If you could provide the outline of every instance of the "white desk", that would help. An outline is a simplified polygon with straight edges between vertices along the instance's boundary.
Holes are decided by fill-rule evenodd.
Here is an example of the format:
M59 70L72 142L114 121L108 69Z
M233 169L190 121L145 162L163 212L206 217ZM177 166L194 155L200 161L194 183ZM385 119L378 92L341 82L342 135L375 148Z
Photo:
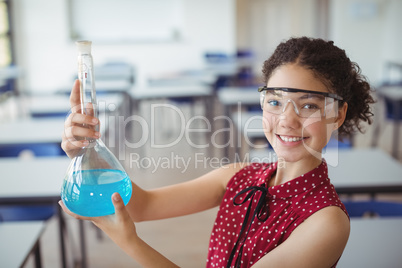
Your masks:
M182 98L188 98L199 99L203 102L207 116L212 121L213 107L211 104L210 98L212 98L212 89L210 86L197 84L195 85L182 85L172 86L138 87L134 88L130 93L135 111L136 115L139 111L139 106L141 101L155 99Z
M26 118L18 119L8 122L0 123L0 146L7 146L29 144L56 144L60 146L62 139L62 134L64 130L65 118L63 117L52 117L50 118ZM110 142L113 138L116 148L109 148L117 155L117 151L120 139L119 133L114 133L118 131L117 126L118 121L116 120L113 126L108 123L109 115L101 114L99 118L101 122L100 126L100 130L103 140Z
M402 266L402 256L401 252L402 246L402 218L388 218L368 219L352 218L351 223L351 231L349 239L343 254L337 266L340 268L354 268L358 267L371 268L396 268Z
M67 170L68 166L71 161L68 157L43 157L23 160L18 158L0 158L0 204L11 205L44 204L53 205L57 207L59 215L59 223L60 247L62 262L62 266L66 267L64 235L62 231L64 222L62 211L58 204L60 198L60 191L65 174ZM83 263L85 260L85 254L83 254ZM85 253L85 248L80 249Z
M95 84L97 93L125 93L130 91L133 86L133 83L128 79L122 78L124 79L120 78L112 79L114 78L106 79L98 78L99 75L95 69L95 80L96 78ZM57 91L57 93L63 93L61 94L67 93L69 94L73 85L73 82L63 85L60 90Z
M211 96L212 90L210 86L197 84L193 85L159 86L135 87L130 91L130 95L135 99L139 100L148 99L175 98L184 97L206 97Z
M38 119L24 118L5 123L0 124L0 144L11 144L34 143L61 143L61 136L64 129L64 118Z
M216 75L210 74L206 72L202 71L187 71L189 72L166 73L158 74L150 76L148 80L151 87L152 86L184 86L203 85L207 85L212 86L217 79Z
M230 61L225 62L221 62L218 60L217 62L211 61L207 62L205 66L205 69L201 70L206 74L210 74L216 76L214 77L223 76L233 76L237 74L239 70L239 68L244 66L246 65L250 65L251 67L252 63L250 62L246 62L242 60L231 59Z
M32 253L35 254L35 263L37 268L41 267L41 261L40 252L39 239L44 229L44 223L40 221L33 222L22 222L0 223L0 263L1 267L23 267Z
M61 124L52 126L52 120L57 123L57 118L41 118L50 114L63 115L63 113L66 117L71 108L70 105L69 96L61 94L55 95L42 95L25 97L23 101L27 106L32 116L40 118L28 119L21 122L13 122L9 124L10 132L14 127L20 129L30 127L34 124L37 125L38 130L34 130L33 134L44 134L36 132L41 128L46 127L47 134L43 137L44 139L52 137L57 139L60 144L61 140L61 136L64 126L64 121L65 117L60 118ZM113 148L109 148L117 155L124 145L123 141L125 133L124 133L123 129L119 129L119 124L118 116L123 116L126 118L130 112L129 101L126 100L122 94L110 93L97 94L98 112L100 123L102 138L109 147L111 141L114 145ZM3 141L0 133L0 143L4 142ZM15 128L12 132L18 131ZM32 139L37 140L38 136ZM24 140L22 136L20 140ZM0 124L0 130L2 127Z
M258 87L221 87L223 88L219 89L217 93L219 101L224 105L238 105L239 103L242 105L258 105L260 102L260 94L258 91Z
M67 116L70 109L70 105L69 96L62 94L54 94L50 95L36 95L23 97L19 97L19 101L20 101L22 105L26 106L30 114L41 116L42 115L53 114L57 114Z
M65 94L55 94L51 95L35 95L31 96L21 97L21 103L27 106L30 113L35 116L39 116L49 114L62 114L67 115L71 108L70 105L70 97ZM121 94L107 93L104 94L98 94L97 99L99 112L100 114L104 113L106 114L110 113L110 109L107 108L111 107L114 111L123 104L123 97Z
M51 199L57 202L60 200L60 191L65 174L71 161L68 157L62 156L58 157L42 157L30 159L23 159L11 157L9 158L0 158L0 172L1 176L0 181L0 200L9 199L7 200L15 199L19 201L27 198L30 199Z
M379 149L374 149L368 148L366 149L350 149L328 150L324 156L327 160L329 176L338 193L352 194L353 193L367 193L371 194L382 193L402 193L402 165L386 153Z

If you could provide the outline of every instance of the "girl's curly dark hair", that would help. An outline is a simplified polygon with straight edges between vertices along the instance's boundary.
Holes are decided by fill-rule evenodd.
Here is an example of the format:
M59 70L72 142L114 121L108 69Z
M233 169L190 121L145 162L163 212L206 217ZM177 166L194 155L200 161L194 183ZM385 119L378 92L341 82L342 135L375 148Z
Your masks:
M320 39L316 39L304 37L292 38L278 45L278 46L270 58L264 62L262 71L265 84L266 84L276 69L284 64L295 63L312 71L323 84L326 85L328 90L341 96L344 101L348 103L348 108L345 120L343 124L338 130L338 138L351 136L356 130L364 132L360 123L364 121L371 125L373 114L369 105L375 102L371 95L371 88L367 80L362 74L359 66L348 58L345 51L335 46L333 41L327 41Z

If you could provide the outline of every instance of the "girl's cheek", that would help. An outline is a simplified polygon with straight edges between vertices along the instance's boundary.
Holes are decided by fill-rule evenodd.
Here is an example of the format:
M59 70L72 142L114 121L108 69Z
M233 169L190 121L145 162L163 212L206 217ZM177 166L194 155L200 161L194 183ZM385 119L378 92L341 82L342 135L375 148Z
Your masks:
M305 121L305 124L303 124L303 131L311 134L318 133L320 134L325 129L324 124L323 124L319 122L312 122Z
M264 133L268 133L273 131L274 130L275 122L275 118L273 116L269 115L268 115L264 113L263 116L262 120L262 124L264 132Z
M303 135L306 136L314 137L314 138L318 147L325 147L331 137L333 128L331 124L329 124L324 120L322 121L311 122L303 125Z

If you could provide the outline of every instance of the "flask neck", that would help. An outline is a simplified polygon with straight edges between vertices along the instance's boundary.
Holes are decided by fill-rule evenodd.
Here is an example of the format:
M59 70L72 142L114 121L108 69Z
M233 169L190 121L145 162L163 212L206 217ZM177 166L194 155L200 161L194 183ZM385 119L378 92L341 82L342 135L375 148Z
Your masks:
M88 115L95 116L93 117L98 117L98 113L96 97L95 82L93 67L93 63L92 54L85 52L80 52L78 56L78 78L80 82L80 89L81 109L81 113Z
M80 106L81 113L92 116L98 118L98 110L96 98L95 81L93 66L93 59L91 53L91 41L87 41L77 41L76 43L78 50L78 78L80 82ZM89 146L95 146L98 139L92 139L86 138L89 142ZM91 128L95 128L96 131L99 131L99 125L95 126L89 126L89 125L85 127Z

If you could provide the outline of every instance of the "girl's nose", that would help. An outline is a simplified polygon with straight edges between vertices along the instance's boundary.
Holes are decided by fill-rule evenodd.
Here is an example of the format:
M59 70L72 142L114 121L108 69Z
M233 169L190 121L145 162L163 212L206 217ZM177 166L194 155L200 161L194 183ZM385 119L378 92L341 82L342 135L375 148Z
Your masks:
M296 105L292 100L288 100L285 105L283 109L282 113L279 118L279 125L280 127L289 128L297 128L301 126L300 118L298 114L298 109Z

